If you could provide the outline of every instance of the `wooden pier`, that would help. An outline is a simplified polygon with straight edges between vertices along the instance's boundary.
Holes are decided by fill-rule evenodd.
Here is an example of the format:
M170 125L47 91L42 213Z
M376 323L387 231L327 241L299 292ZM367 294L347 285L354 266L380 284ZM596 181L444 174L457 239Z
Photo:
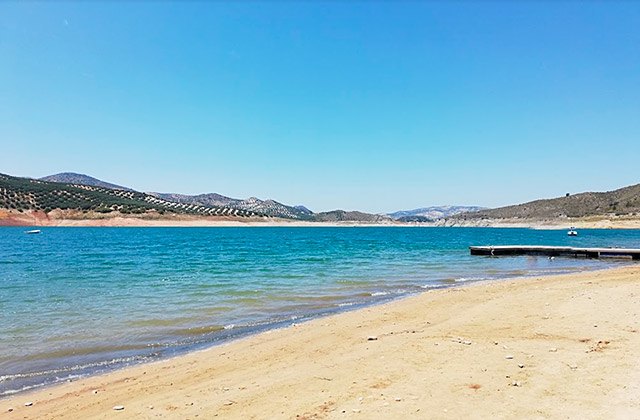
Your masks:
M499 256L512 255L519 255L558 256L562 256L578 258L629 258L635 260L640 260L640 249L608 248L586 248L574 247L552 246L537 246L516 245L512 246L469 246L471 255Z

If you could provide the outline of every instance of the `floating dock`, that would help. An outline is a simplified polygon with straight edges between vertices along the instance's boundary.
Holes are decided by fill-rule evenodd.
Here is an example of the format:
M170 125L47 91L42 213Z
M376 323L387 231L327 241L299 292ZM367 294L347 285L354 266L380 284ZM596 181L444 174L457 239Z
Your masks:
M469 246L471 255L499 256L512 255L517 255L558 256L562 256L578 258L629 258L635 260L640 260L640 249L608 248L586 248L574 247L552 246L540 246L515 245L511 246Z

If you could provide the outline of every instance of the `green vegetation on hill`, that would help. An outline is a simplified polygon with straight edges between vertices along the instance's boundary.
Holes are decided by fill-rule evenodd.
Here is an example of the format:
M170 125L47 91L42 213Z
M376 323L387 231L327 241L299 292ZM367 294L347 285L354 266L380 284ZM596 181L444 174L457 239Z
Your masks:
M68 184L77 184L100 187L110 189L125 190L134 191L130 188L121 186L103 181L86 175L70 172L64 172L40 178L40 180L44 181Z
M227 197L216 193L203 194L197 195L188 195L168 193L149 193L156 197L171 201L187 204L193 204L205 206L221 206L255 212L272 217L309 221L313 220L313 213L304 207L296 207L288 206L273 200L261 200L254 197L244 200Z
M456 215L452 219L472 221L482 219L550 219L566 217L573 218L600 216L623 216L640 215L640 184L608 192L588 192L551 199L538 200L527 203L494 209Z
M57 209L65 210L92 211L102 213L118 212L126 214L141 214L149 212L200 215L210 215L243 217L258 216L259 213L225 207L209 207L172 202L158 198L148 194L132 191L112 189L86 185L49 182L0 174L0 208L13 209L18 211L35 210L47 212Z
M18 211L43 211L47 213L55 209L86 212L105 213L119 212L125 214L182 214L208 216L249 217L256 216L320 222L345 222L388 223L393 221L387 216L371 214L354 211L350 212L339 210L329 212L315 213L301 206L293 207L284 205L272 200L261 200L254 198L243 200L232 199L218 194L205 194L197 196L174 194L143 193L110 184L82 174L64 173L50 177L58 179L73 180L73 182L51 182L43 180L15 177L0 173L0 208Z

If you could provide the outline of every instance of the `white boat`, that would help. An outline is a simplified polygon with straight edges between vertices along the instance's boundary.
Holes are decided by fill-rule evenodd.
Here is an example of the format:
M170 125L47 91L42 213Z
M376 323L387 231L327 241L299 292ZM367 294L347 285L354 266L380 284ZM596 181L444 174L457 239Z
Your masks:
M37 230L38 229L34 230L30 230L24 232L27 234L40 234L41 232L41 230Z
M578 236L578 232L576 231L574 227L571 227L569 231L567 233L568 236Z

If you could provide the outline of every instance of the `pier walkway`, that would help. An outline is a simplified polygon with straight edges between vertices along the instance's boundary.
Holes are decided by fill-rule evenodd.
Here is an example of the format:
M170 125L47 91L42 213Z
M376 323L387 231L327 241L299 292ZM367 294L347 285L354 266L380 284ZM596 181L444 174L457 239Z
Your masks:
M508 255L531 255L554 256L565 256L579 258L579 257L588 258L601 258L605 257L616 258L630 258L634 260L640 260L640 249L610 248L582 248L578 247L546 246L512 245L507 246L469 246L471 255L503 256Z

